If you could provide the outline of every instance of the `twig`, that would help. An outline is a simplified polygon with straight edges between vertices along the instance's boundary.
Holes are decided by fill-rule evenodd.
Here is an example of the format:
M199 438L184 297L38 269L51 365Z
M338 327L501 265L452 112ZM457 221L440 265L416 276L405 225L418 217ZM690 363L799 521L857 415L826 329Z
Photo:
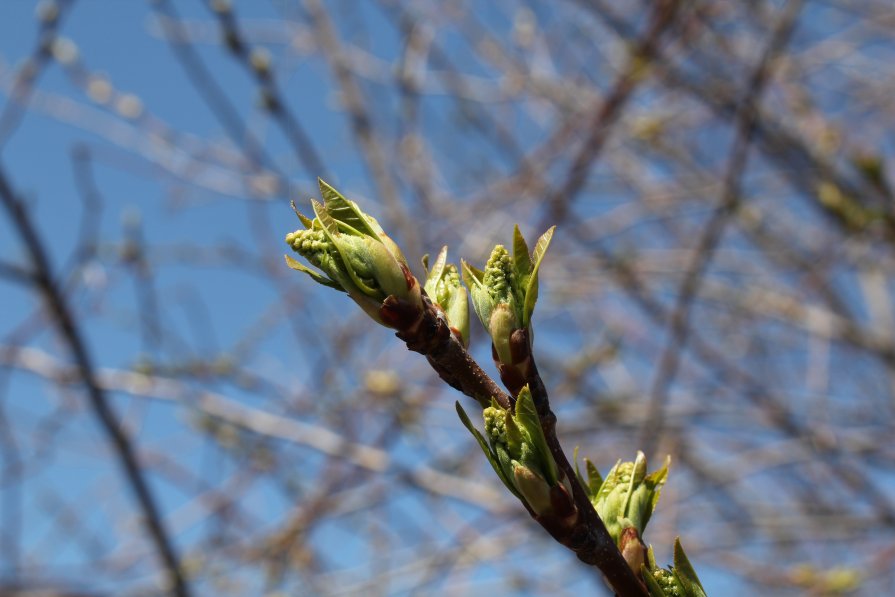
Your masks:
M108 398L96 379L95 371L89 351L67 303L51 274L51 267L44 247L23 203L19 200L8 181L4 168L0 165L0 199L24 245L32 262L36 287L42 296L59 332L65 341L77 365L78 371L86 389L90 406L113 447L123 469L127 480L138 501L157 551L170 579L173 593L179 597L188 597L190 592L173 545L165 529L158 507L139 464L138 457L126 432L118 421L109 404Z
M569 480L579 515L572 526L559 528L540 517L534 517L556 540L573 551L582 562L597 567L603 574L609 584L619 596L646 596L645 588L624 559L611 536L590 502L563 450L556 434L556 417L550 409L547 392L532 358L528 381L549 449L558 466ZM448 384L475 399L484 406L493 398L506 410L515 402L484 372L450 331L445 319L426 296L421 321L416 323L411 331L398 331L398 337L407 342L408 348L425 355L435 370Z
M777 169L792 187L811 199L811 204L826 216L830 216L829 211L817 199L817 180L829 180L847 196L872 198L877 204L885 205L892 201L891 192L886 189L846 175L833 164L825 159L773 115L756 110L752 132L757 146L768 159L781 166ZM712 66L701 60L697 63L703 74L703 80L696 79L657 54L653 62L656 74L668 87L680 89L688 93L707 107L722 121L737 117L740 105L736 93ZM624 39L633 40L635 33L632 27L610 14L600 1L580 2ZM842 225L843 221L833 218L836 223Z
M433 494L452 497L492 512L499 512L494 502L501 494L489 486L481 485L437 469L422 465L406 471L384 450L377 447L352 441L347 437L326 428L247 406L223 395L209 391L198 392L175 378L117 369L102 368L95 371L95 378L104 392L119 392L154 400L178 402L214 419L261 436L305 447L327 456L343 460L358 468L377 473L396 472L411 484ZM31 348L0 345L0 365L26 371L63 386L71 384L78 373L46 352Z
M563 184L547 197L548 212L546 224L541 226L543 228L564 220L572 203L583 187L595 161L598 157L608 138L613 124L620 118L624 107L643 76L648 64L656 54L661 36L671 25L681 2L677 0L663 0L656 2L649 26L633 50L629 64L626 69L617 79L611 91L598 107L588 127L589 135L570 166Z
M226 94L205 66L195 49L190 45L184 28L172 3L164 0L154 3L161 14L160 22L166 38L189 79L221 124L237 148L243 151L252 170L260 171L267 167L276 174L281 187L277 191L287 195L287 179L259 141L244 122Z
M312 140L279 91L275 74L266 54L251 49L240 31L237 20L229 3L215 2L208 0L205 5L215 14L221 29L223 38L229 50L254 78L261 91L263 106L280 125L287 139L292 146L299 160L309 175L327 178L327 170Z
M59 2L47 3L42 7L37 43L29 58L25 61L17 73L10 95L10 99L0 114L0 153L19 126L25 113L27 104L38 78L52 60L52 50L62 18L68 14L68 9L74 0L63 0Z
M679 289L677 301L670 320L668 339L659 362L658 371L653 384L647 418L641 432L641 448L647 454L652 454L659 442L664 407L669 389L675 378L687 341L692 303L699 291L703 277L709 266L728 223L742 200L741 183L746 167L758 113L758 105L774 60L784 48L791 36L804 0L789 0L750 79L736 121L736 133L724 179L723 191L720 203L705 227Z

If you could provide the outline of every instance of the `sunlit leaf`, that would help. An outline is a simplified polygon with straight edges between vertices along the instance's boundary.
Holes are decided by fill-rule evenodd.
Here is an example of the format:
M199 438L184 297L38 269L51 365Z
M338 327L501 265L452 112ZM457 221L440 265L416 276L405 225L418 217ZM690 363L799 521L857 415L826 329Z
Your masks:
M680 537L676 537L674 545L674 554L673 559L675 572L688 596L697 597L707 597L695 571L685 553L680 542Z
M318 183L326 210L333 219L350 227L359 233L379 239L379 230L371 224L368 218L358 207L355 203L347 199L326 182L318 178Z
M518 226L514 225L513 252L514 267L519 280L521 284L525 284L523 280L529 276L532 270L533 265L527 244Z
M533 267L525 289L525 300L523 308L523 318L522 325L527 328L530 324L531 318L538 296L538 271L548 248L556 227L554 225L544 233L538 240L535 246L532 256Z
M603 483L603 478L596 466L588 458L584 459L588 476L588 482L586 486L588 488L590 496L595 496L598 494Z
M344 292L344 288L339 284L316 271L307 267L288 255L284 255L287 264L290 268L307 274L315 281L325 286Z
M530 390L526 385L520 392L515 405L515 417L521 427L527 431L533 448L538 454L539 462L548 483L555 486L558 482L558 471L555 463L546 441Z

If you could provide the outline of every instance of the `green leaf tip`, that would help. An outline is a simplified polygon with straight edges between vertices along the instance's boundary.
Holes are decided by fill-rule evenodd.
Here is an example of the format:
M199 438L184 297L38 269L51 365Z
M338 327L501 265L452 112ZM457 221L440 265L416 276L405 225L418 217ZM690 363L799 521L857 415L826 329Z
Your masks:
M553 236L556 227L554 225L544 233L537 241L531 258L532 266L531 272L526 282L526 286L524 294L525 298L523 308L523 325L527 327L529 326L538 295L538 273L542 262Z
M674 570L677 576L687 593L696 597L705 597L705 591L695 571L685 553L681 544L680 537L676 537L674 544L674 553L673 557L674 565Z

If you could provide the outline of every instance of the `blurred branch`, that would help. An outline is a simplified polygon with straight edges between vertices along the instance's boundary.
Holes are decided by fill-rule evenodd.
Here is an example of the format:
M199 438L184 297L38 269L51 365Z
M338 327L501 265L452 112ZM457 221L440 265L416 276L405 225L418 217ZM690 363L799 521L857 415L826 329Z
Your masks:
M401 204L389 163L381 143L377 138L371 114L367 107L364 94L346 64L346 59L339 39L325 6L318 0L305 0L305 5L319 44L328 63L334 74L345 105L353 132L370 175L376 186L377 195L385 204L388 225L401 230L406 237L405 245L411 254L419 254L420 240L412 223Z
M287 179L270 156L249 129L238 112L190 43L173 4L167 0L161 0L152 4L161 14L160 21L165 35L181 65L188 74L188 78L224 127L236 147L246 155L251 170L269 169L277 174L280 184L279 193L288 194Z
M222 38L227 48L255 80L261 91L261 99L262 105L280 125L287 138L292 145L309 178L319 177L328 178L327 170L311 139L279 90L272 60L267 51L259 47L251 48L241 34L237 19L229 0L206 0L207 5L217 18L222 34Z
M677 301L670 318L668 340L657 367L657 371L650 394L649 414L641 431L641 447L647 454L651 454L660 442L664 407L669 389L677 373L679 363L685 351L690 322L691 305L700 288L702 280L728 223L740 205L742 198L742 179L746 170L748 157L763 92L774 62L789 41L804 3L803 0L789 0L784 8L744 92L735 123L734 139L723 181L723 192L719 207L715 209L695 247L691 263L685 273L677 295Z
M572 204L585 184L593 166L608 138L613 125L620 117L627 102L638 85L648 77L651 62L655 58L662 35L671 27L682 1L676 0L659 0L654 3L649 24L642 36L634 43L626 69L616 80L611 90L598 106L587 128L588 136L578 152L573 158L562 184L547 197L548 212L545 218L550 221L541 224L542 229L564 221Z
M39 78L48 65L52 64L52 51L62 19L69 14L73 0L52 0L37 5L39 24L36 46L26 60L17 71L10 94L10 98L0 114L0 155L5 148L8 141L14 134L26 112L28 102Z
M831 182L846 196L866 198L878 204L883 203L892 198L878 186L844 174L810 147L769 112L756 110L752 125L752 133L764 155L771 161L784 162L785 167L778 170L794 188L812 200L811 204L826 215L833 215L817 200L818 182L825 179ZM672 88L686 91L709 108L723 121L735 118L740 109L738 94L714 65L708 63L705 56L698 56L703 78L698 80L663 58L654 61L655 74ZM591 0L584 4L619 35L629 39L634 37L634 30L622 20L614 17L601 0Z
M121 430L193 590L229 596L282 593L571 594L600 590L600 576L555 547L489 479L449 407L453 393L388 335L345 313L346 297L325 298L289 276L281 261L284 206L295 176L328 171L394 223L409 258L446 244L466 257L479 258L499 230L562 218L539 305L537 379L531 379L554 458L569 475L559 442L591 456L600 470L640 447L673 458L672 474L648 537L660 560L679 533L695 564L714 566L710 589L746 594L834 590L886 595L893 583L895 501L889 481L895 466L895 224L892 144L895 10L889 0L850 2L508 0L482 8L470 2L180 2L120 3L115 8L63 0L31 6L2 2L0 21L21 27L0 44L0 151L13 208L22 210L48 263L40 276L14 217L0 218L0 283L6 284L0 328L0 557L5 589L149 594L170 591L168 567L138 505L108 425ZM444 380L483 403L513 401L486 364L489 345L473 330L469 351L451 343L417 346ZM111 419L104 424L52 297L61 297Z
M176 402L209 416L260 435L307 447L326 455L338 458L366 470L379 473L393 470L401 473L416 486L433 494L454 498L493 512L504 510L499 504L502 494L491 487L425 466L418 466L402 472L402 467L394 462L386 450L353 442L326 428L245 406L214 392L195 390L175 379L149 374L104 368L96 371L95 380L104 392L121 392L153 399ZM28 371L60 385L72 384L74 370L43 351L24 347L0 346L0 364Z
M187 597L190 593L173 546L165 530L159 509L152 495L131 442L112 410L105 393L97 381L92 360L80 331L66 301L52 276L50 263L44 247L24 205L12 189L4 169L0 163L0 200L14 228L18 234L31 260L34 270L35 289L40 293L59 333L66 343L77 366L78 374L85 387L93 412L112 445L145 517L145 521L156 548L169 576L174 593L180 597Z
M31 272L24 268L16 264L0 262L0 277L6 278L7 280L26 285L32 285L35 281Z

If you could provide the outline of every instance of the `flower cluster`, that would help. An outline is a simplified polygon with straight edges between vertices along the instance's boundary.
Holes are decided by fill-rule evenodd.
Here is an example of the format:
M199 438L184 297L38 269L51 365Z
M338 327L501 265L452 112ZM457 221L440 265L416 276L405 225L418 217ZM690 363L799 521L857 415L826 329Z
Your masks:
M551 228L538 239L533 252L529 252L528 246L517 225L514 230L513 255L501 244L494 248L484 270L480 270L463 261L462 265L464 282L470 290L475 311L492 340L493 356L502 380L514 395L530 380L532 373L531 345L532 339L531 320L538 294L538 272L556 227Z
M316 217L312 220L295 211L305 228L286 234L286 243L297 253L322 272L315 271L286 255L286 260L289 267L307 274L317 282L347 293L368 315L380 324L395 328L401 324L381 308L390 295L407 307L406 311L421 311L423 307L420 285L411 273L400 249L385 233L374 218L362 212L359 207L322 180L318 180L324 203L312 199L312 207Z
M501 481L515 495L538 517L550 517L561 524L572 525L577 517L577 510L572 499L570 482L563 477L549 448L528 387L526 386L518 395L513 409L505 409L493 401L490 407L483 409L485 428L484 436L473 426L462 407L457 403L457 411L464 424L476 439Z

